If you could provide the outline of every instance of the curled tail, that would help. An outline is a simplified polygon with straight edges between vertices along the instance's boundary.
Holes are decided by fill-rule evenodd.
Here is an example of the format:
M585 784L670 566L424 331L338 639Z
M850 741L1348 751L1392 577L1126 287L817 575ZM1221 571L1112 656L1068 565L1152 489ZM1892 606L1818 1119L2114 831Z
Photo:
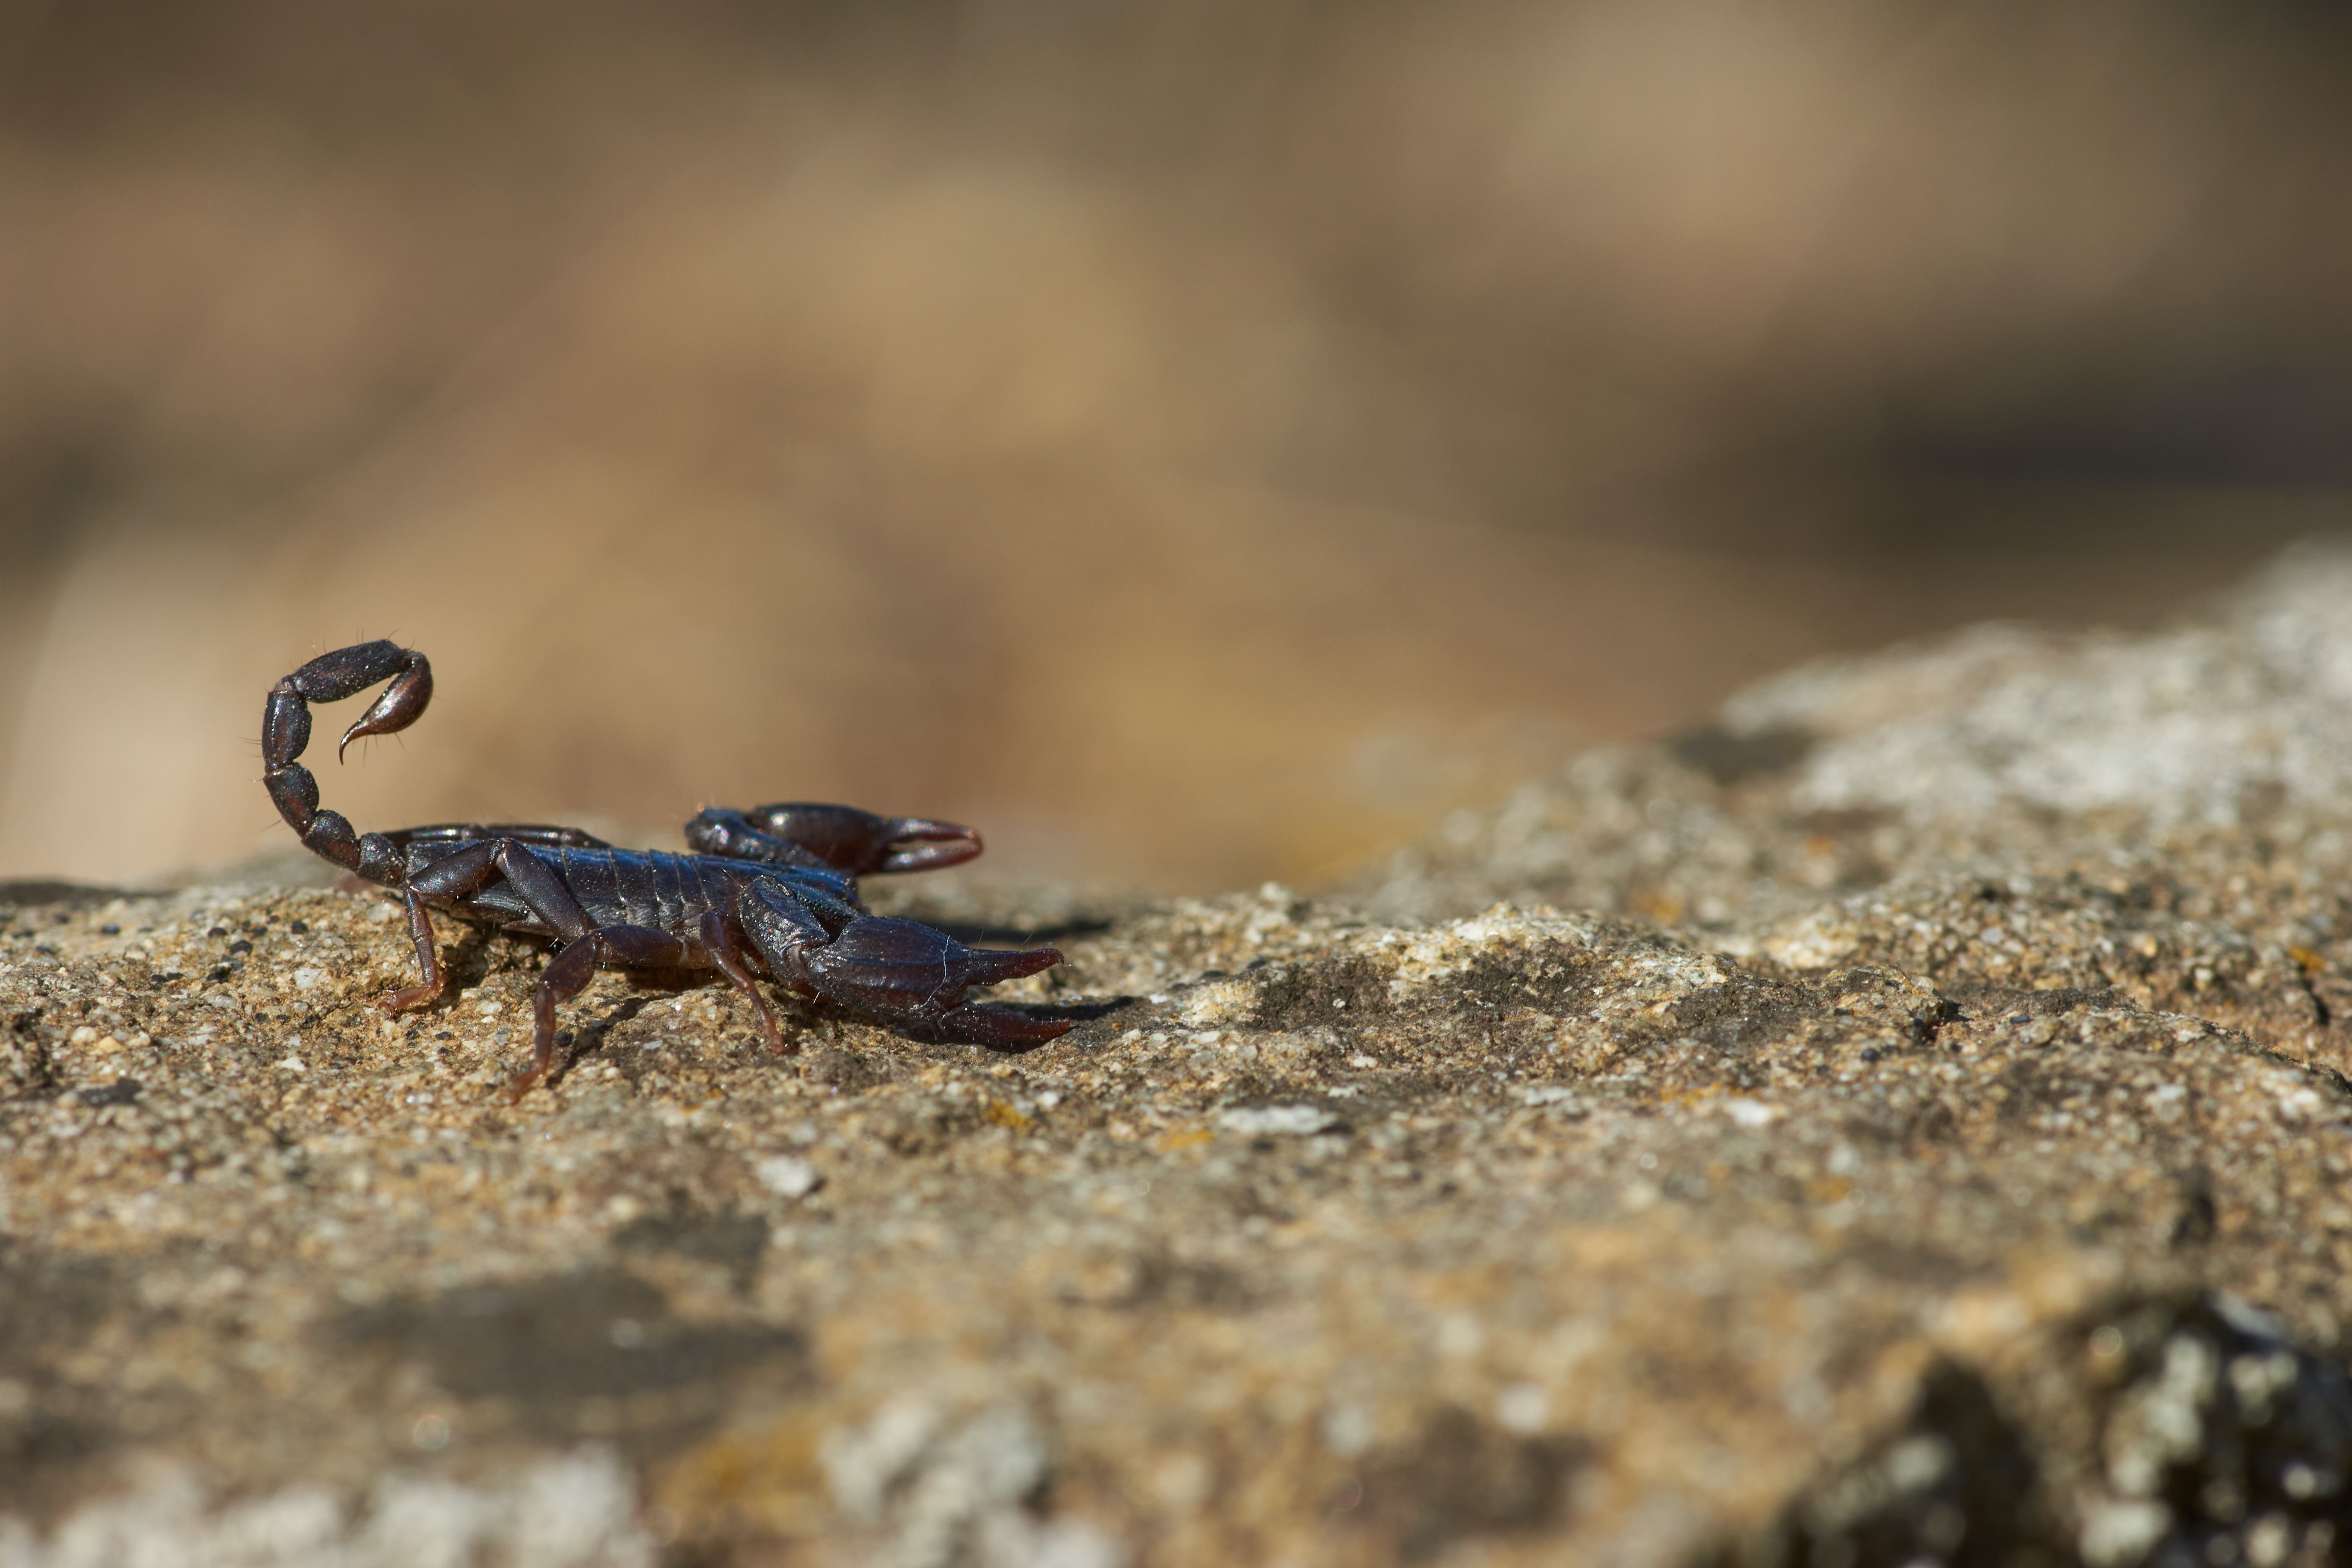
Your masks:
M338 743L338 758L352 739L403 731L424 712L433 691L429 664L423 655L382 639L326 653L281 679L268 696L263 728L265 786L282 816L308 849L370 880L394 887L404 879L403 860L391 840L379 834L358 835L342 815L320 808L318 784L311 772L298 762L310 739L310 702L341 700L388 679L392 683Z

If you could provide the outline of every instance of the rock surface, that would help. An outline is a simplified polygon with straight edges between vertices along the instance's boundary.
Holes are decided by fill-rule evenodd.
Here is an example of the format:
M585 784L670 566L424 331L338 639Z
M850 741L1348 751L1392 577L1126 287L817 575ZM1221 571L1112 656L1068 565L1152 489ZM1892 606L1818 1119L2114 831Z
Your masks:
M388 903L321 888L199 887L151 898L17 889L0 955L0 1565L286 1563L1499 1564L2314 1563L2352 1558L2352 1387L2342 1370L2352 1166L2352 558L2308 551L2195 625L2137 639L1992 630L1768 681L1677 742L1595 753L1321 902L1286 892L1091 911L1049 896L893 888L891 906L995 942L1049 936L1071 963L1011 991L1084 1015L1073 1034L1023 1056L914 1043L838 1016L800 1015L800 1056L771 1058L730 993L604 976L564 1016L578 1034L565 1075L509 1107L540 951L444 924L457 979L441 1008L388 1022L371 1002L413 966Z

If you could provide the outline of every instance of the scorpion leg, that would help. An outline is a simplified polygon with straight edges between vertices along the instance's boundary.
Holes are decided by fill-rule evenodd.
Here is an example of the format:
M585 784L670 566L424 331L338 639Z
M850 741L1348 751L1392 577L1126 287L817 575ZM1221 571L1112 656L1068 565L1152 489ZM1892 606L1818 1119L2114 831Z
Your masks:
M886 817L843 805L806 803L782 803L759 806L747 813L719 806L702 812L685 826L686 838L695 852L777 864L827 868L856 875L916 871L959 864L981 855L983 846L977 831L958 825L927 819Z
M710 910L702 916L698 935L722 973L750 1000L757 1013L772 1049L778 1055L790 1054L782 1029L745 963L742 950L748 939L738 918L727 910Z
M458 900L486 885L501 869L501 844L496 840L468 845L446 856L410 876L402 888L411 938L420 966L420 983L394 992L382 1003L387 1012L397 1013L431 1003L441 995L446 983L426 910L427 900Z
M740 889L734 907L737 926L763 959L776 982L805 999L818 994L807 963L809 955L856 916L853 910L845 919L837 913L834 928L828 928L812 907L785 891L753 883Z
M534 993L534 1042L532 1065L509 1084L509 1100L516 1100L547 1075L553 1057L555 1003L577 995L602 964L667 968L682 964L687 955L684 943L665 932L627 924L593 928L585 910L552 868L519 839L502 838L467 846L430 864L407 880L413 933L421 921L425 900L459 900L487 885L494 876L504 876L536 919L566 944L543 973ZM425 975L420 984L395 994L392 1004L412 1005L439 994L438 957L431 955L429 926L417 940Z
M421 980L415 984L394 991L381 1003L387 1013L396 1014L432 1002L442 994L446 982L424 899L414 887L404 887L403 892L410 935L419 962Z
M409 932L419 963L420 979L416 984L396 990L381 1003L387 1012L395 1014L431 1003L441 995L446 981L426 910L428 899L457 900L485 885L498 868L499 847L495 842L470 845L440 858L407 879L402 888Z
M462 848L426 868L436 871L444 862L475 851L478 858L460 864L471 868L488 863L479 857L490 847L479 840L503 838L551 847L611 847L604 841L576 828L545 826L445 824L403 829L374 836L389 843L395 852L404 852L412 846L446 840L461 843ZM446 982L422 895L414 886L402 886L410 935L420 964L420 983L396 991L382 1002L386 1011L394 1014L433 1002L441 994ZM470 892L484 884L478 876L462 889ZM452 873L463 883L466 873Z
M683 966L688 955L686 943L666 932L642 926L614 925L593 929L571 942L541 974L534 994L534 1049L532 1064L511 1081L507 1094L510 1104L545 1079L552 1064L555 1007L558 1002L572 1000L587 985L599 967L671 968Z

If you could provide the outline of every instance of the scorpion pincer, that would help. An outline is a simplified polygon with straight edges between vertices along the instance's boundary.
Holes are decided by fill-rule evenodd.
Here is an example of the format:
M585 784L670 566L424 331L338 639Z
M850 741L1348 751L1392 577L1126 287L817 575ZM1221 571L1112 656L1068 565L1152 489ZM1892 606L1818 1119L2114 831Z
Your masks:
M578 829L552 826L451 824L360 835L341 814L320 808L317 780L299 761L310 736L310 702L346 700L382 681L391 683L341 740L338 760L353 739L401 731L424 714L433 689L424 655L380 639L322 655L278 682L268 697L263 730L267 792L306 847L365 880L401 893L422 977L383 999L392 1013L431 1004L446 981L426 912L429 908L558 944L535 989L533 1060L510 1085L516 1099L549 1074L555 1044L555 1006L583 991L597 968L716 969L750 1000L774 1050L793 1048L755 978L755 969L803 998L824 997L856 1014L929 1038L999 1047L1043 1043L1072 1028L1073 1020L1034 1016L965 1000L971 989L1041 972L1062 961L1054 948L977 950L919 922L873 916L857 897L857 876L950 867L979 856L983 844L971 828L919 818L885 817L842 805L796 803L702 811L684 829L691 854L618 848Z

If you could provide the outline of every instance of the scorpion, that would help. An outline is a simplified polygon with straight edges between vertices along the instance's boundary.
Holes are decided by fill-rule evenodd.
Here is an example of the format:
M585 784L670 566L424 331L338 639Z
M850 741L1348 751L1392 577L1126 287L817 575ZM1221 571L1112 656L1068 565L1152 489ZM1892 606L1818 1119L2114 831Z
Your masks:
M577 996L599 968L719 971L754 1007L770 1047L780 1056L793 1049L754 976L755 967L801 999L823 998L907 1033L946 1041L1005 1047L1045 1043L1074 1026L1075 1019L1034 1016L965 1000L971 989L1039 973L1063 961L1056 948L975 949L918 921L874 916L857 896L856 877L952 867L982 853L981 836L960 825L807 802L703 810L684 827L690 854L620 848L577 828L548 825L446 824L362 835L338 812L320 809L317 779L299 761L311 734L310 703L343 700L385 680L390 684L341 739L338 762L352 740L404 731L425 712L433 690L430 666L423 654L379 639L323 654L277 682L266 700L262 742L267 793L304 847L361 879L400 893L422 978L382 999L391 1014L429 1005L442 995L446 978L426 910L555 943L533 995L533 1060L509 1086L510 1101L547 1079L554 1058L556 1005Z

